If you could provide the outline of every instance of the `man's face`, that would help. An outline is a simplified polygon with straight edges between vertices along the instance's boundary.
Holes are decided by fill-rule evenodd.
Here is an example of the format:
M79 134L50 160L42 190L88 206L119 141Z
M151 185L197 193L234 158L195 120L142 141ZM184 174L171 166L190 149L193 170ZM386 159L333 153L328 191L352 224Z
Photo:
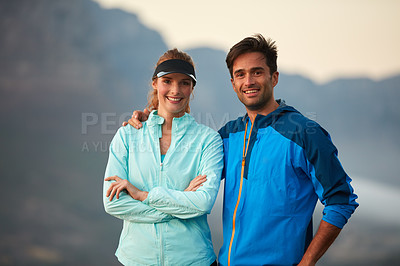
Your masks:
M278 72L273 73L271 77L270 70L266 63L266 60L263 54L259 52L251 52L240 55L233 63L233 77L231 80L234 91L236 92L239 99L246 107L247 111L259 111L261 112L266 109L275 102L273 94L273 89L277 83L279 74Z

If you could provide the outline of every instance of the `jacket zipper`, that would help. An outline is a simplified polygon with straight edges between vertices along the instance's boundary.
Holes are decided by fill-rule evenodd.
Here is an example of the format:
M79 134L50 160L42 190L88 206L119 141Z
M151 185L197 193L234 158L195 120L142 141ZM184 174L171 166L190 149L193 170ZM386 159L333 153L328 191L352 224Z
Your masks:
M160 229L160 251L161 261L161 265L164 265L164 258L163 243L163 230L162 226L163 227L162 223L159 223Z
M160 265L164 265L164 258L163 241L163 225L162 223L158 223L160 235L160 256L161 260L160 261ZM159 184L161 185L162 176L163 166L163 162L161 162L161 153L159 153L160 159L160 173L159 175L160 179Z
M162 178L163 164L160 145L160 139L162 136L162 132L161 125L159 125L159 130L158 138L153 141L156 143L158 143L157 149L159 165L160 166L159 171L159 181L158 185L161 186L162 184ZM160 223L155 224L158 226L159 230L160 251L160 265L164 265L164 259L163 240L163 225L164 224Z
M246 124L244 136L243 151L242 161L241 168L241 176L239 190L238 197L234 211L233 217L232 228L231 240L230 241L228 255L228 266L230 266L231 260L231 254L233 242L235 234L236 216L241 197L244 175L244 171L246 159L248 148L250 141L252 131L254 123L254 120L253 122L250 131L248 140L246 146L246 137L247 133L248 121L247 120Z

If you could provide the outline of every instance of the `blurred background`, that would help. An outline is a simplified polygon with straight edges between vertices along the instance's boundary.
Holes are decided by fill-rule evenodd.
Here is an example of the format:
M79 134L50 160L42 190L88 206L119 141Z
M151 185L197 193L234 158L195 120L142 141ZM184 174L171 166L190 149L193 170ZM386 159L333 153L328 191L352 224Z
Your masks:
M400 175L400 142L399 138L400 126L400 23L398 15L400 4L396 1L310 1L254 1L247 3L236 1L203 1L189 5L184 1L173 0L166 2L151 0L143 2L102 0L0 0L0 138L2 146L0 156L1 189L0 200L0 265L119 265L114 256L122 226L121 221L105 213L102 204L102 185L108 154L108 146L117 128L128 119L132 111L145 108L152 73L158 57L169 48L177 47L189 53L196 63L198 81L191 107L196 120L216 130L245 111L232 89L225 63L226 53L232 45L244 38L258 32L275 40L279 50L278 64L280 79L275 94L329 131L339 151L339 158L353 182L360 205L340 236L317 265L400 265ZM221 208L222 196L222 190L209 218L216 253L222 244ZM321 210L319 205L315 213L314 228L318 226Z

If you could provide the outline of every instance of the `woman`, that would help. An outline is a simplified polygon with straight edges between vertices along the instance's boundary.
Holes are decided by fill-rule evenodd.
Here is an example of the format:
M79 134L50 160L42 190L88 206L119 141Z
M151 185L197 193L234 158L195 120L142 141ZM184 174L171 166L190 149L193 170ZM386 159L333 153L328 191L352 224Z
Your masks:
M152 90L149 101L149 109L153 110L148 119L140 130L130 127L121 127L114 137L110 145L109 158L105 174L103 199L106 212L124 221L119 244L116 254L120 262L126 265L208 265L215 264L216 257L213 250L210 231L207 221L207 215L211 210L218 192L223 164L222 140L216 132L205 126L196 123L193 117L189 115L189 102L196 80L192 59L185 53L175 49L167 51L159 60L152 81Z

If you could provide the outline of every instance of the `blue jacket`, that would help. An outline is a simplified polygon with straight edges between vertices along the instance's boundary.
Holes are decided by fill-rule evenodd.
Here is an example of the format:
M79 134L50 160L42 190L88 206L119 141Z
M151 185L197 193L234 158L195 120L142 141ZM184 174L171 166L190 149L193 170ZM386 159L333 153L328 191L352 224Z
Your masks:
M213 250L210 231L207 221L207 214L210 213L218 193L223 165L223 154L222 141L218 133L207 127L196 123L193 117L187 114L173 120L171 143L162 163L159 141L161 135L161 127L164 119L152 111L147 122L143 123L143 128L139 130L129 126L120 128L111 142L105 177L116 175L125 179L140 189L149 192L147 199L142 202L133 199L123 191L119 199L110 200L104 195L110 185L109 181L104 182L103 202L106 212L124 221L118 249L116 253L119 260L125 265L210 265L216 258ZM183 192L191 180L201 174L207 175L207 181L195 192Z
M299 263L312 238L312 217L318 197L324 206L323 220L338 227L342 228L358 205L355 201L356 197L350 184L351 180L342 167L337 157L337 150L331 141L328 133L315 122L305 117L292 107L280 102L278 109L266 116L258 115L255 119L247 154L242 186L240 190L241 174L241 166L245 127L248 120L247 138L252 124L247 115L227 123L219 132L223 139L225 159L223 175L225 179L223 214L223 231L224 241L219 256L220 265L228 265L229 248L231 248L230 265L291 265ZM235 219L232 217L237 206Z

